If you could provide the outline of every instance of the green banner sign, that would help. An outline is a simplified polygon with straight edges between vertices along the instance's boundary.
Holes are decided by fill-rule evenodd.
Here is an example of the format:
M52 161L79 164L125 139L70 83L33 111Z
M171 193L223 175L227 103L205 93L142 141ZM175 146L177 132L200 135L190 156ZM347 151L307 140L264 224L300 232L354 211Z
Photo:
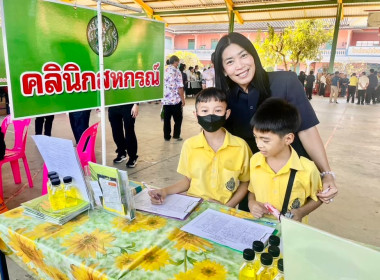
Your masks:
M0 27L0 86L6 86L7 84L6 74L5 65L4 52L2 36L2 30Z
M40 0L2 0L4 14L3 23L6 42L7 58L10 81L11 102L14 118L20 118L100 107L100 83L97 35L97 14L95 10ZM102 12L103 30L104 73L105 101L106 106L163 98L164 38L164 23Z

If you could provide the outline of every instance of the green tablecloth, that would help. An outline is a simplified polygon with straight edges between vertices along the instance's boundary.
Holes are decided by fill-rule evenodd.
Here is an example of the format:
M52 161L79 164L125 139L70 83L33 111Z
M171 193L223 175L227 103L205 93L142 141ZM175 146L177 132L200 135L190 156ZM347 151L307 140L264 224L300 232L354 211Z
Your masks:
M166 279L219 279L237 279L240 266L242 262L242 254L233 250L179 230L183 225L206 209L210 208L245 218L253 218L250 214L213 203L203 202L191 215L186 221L181 221L138 212L136 220L131 223L127 220L99 210L90 211L81 215L62 226L56 225L23 215L23 208L17 208L0 215L0 250L14 258L20 260L23 266L38 279L55 279L59 280L70 279L149 279L153 280Z

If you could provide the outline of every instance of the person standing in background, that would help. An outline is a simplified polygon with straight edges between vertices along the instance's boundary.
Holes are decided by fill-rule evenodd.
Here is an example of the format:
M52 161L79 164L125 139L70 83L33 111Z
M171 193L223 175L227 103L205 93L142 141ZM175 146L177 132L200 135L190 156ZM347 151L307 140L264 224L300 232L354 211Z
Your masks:
M350 77L348 89L347 99L347 103L349 102L350 96L351 98L351 103L354 103L355 94L358 83L358 78L356 77L356 73L352 73L351 77Z
M215 71L213 61L214 57L214 53L212 53L211 58L211 63L210 68L203 72L202 77L202 89L213 87L215 87Z
M298 74L298 78L304 88L305 84L306 75L304 71L300 71L299 76Z
M182 76L181 72L177 69L179 64L179 59L176 55L172 55L169 60L170 65L165 69L164 84L164 97L162 101L163 106L164 118L164 123L163 127L164 135L164 139L169 142L171 138L171 119L173 116L174 124L173 138L180 142L182 139L180 136L181 132L181 128L183 117L183 106L185 105L185 101Z
M117 148L116 150L117 156L113 161L115 163L120 163L126 159L126 154L128 154L129 158L126 164L126 168L134 168L136 165L138 157L137 152L137 139L135 131L135 121L139 111L139 104L129 104L109 107L108 111L108 115L112 130L112 135Z
M320 78L319 96L324 96L325 94L326 78L326 74L324 73L323 72Z
M346 74L342 74L342 75L339 82L340 84L341 91L340 96L344 97L348 94L346 93L349 81L349 79L348 79Z
M71 112L69 114L70 123L74 136L76 143L77 145L83 133L89 126L89 122L90 118L91 110L85 110L81 111Z
M187 75L185 71L186 67L186 64L182 64L182 62L179 66L179 69L181 73L184 87L184 91L185 93L183 94L187 94L188 88L188 80Z
M331 91L330 96L329 103L332 103L332 98L334 98L334 103L338 103L337 100L339 93L339 79L340 81L339 75L339 71L336 71L334 77L332 78L331 85Z
M362 72L362 73L359 78L358 83L358 100L357 105L362 104L360 105L364 105L364 101L367 87L368 87L369 81L368 77L366 76L366 72Z
M44 127L44 135L49 136L51 136L52 126L53 121L54 119L54 115L47 115L49 116L36 117L35 122L35 135L42 135L43 129Z
M312 93L314 85L315 80L314 71L310 71L310 73L306 78L306 87L305 85L306 90L306 94L309 100L313 99L312 98Z
M366 105L369 105L372 98L372 104L376 104L376 99L375 92L376 88L378 85L378 79L376 74L375 73L374 69L370 69L370 75L368 76L369 82L366 92L366 97L365 99Z

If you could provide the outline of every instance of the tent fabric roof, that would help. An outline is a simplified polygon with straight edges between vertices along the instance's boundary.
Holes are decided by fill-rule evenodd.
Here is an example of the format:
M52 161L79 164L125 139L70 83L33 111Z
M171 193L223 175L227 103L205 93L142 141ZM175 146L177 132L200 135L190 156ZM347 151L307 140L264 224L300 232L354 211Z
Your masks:
M329 24L334 24L337 11L338 1L343 1L343 13L344 17L341 21L341 28L367 28L368 13L375 11L380 11L380 0L289 0L256 0L252 1L244 0L128 0L107 0L115 3L141 9L141 13L126 10L120 7L116 7L108 4L102 4L102 9L106 11L115 12L123 14L144 17L149 17L166 22L168 31L176 33L219 32L228 31L229 15L229 10L233 11L235 15L235 30L242 31L265 30L268 22L277 29L281 29L294 24L294 20L317 18L323 19ZM88 6L92 8L96 8L97 3L93 0L59 0L74 5ZM242 24L238 24L239 20Z

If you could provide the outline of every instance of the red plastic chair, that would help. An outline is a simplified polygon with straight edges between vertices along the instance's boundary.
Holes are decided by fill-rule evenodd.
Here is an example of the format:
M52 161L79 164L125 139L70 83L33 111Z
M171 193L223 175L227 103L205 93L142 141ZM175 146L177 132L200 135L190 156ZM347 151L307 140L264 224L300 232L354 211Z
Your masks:
M11 165L13 175L15 184L21 183L21 177L19 163L18 159L22 159L25 169L28 181L29 187L31 188L33 187L33 183L27 159L25 153L25 149L26 145L28 128L30 124L31 119L17 120L12 121L10 116L8 115L3 121L1 125L1 129L5 137L9 126L13 123L15 136L14 137L14 146L10 149L6 149L4 159L0 161L0 195L3 199L2 173L1 170L3 164L9 162Z
M98 130L99 122L93 125L86 130L82 135L80 139L76 148L83 170L87 166L89 161L97 163L96 162L95 150L96 138ZM47 192L48 171L46 166L44 163L43 176L42 195L45 195Z

